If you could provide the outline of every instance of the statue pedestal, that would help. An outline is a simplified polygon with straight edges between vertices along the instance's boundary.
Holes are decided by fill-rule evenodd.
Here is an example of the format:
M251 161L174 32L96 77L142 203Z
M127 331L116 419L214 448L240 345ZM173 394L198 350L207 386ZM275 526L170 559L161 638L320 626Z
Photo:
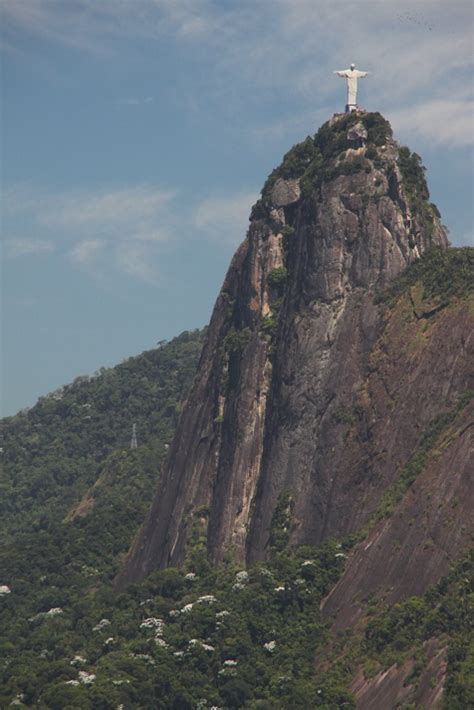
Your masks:
M345 108L345 112L348 113L350 113L358 110L358 106L355 104L346 104Z

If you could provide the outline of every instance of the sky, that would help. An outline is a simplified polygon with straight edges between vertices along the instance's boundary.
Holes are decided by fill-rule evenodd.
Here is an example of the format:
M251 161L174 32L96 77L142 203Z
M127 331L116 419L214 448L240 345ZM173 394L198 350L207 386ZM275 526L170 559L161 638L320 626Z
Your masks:
M158 341L207 324L232 254L246 233L249 212L269 174L293 144L312 134L335 112L345 110L345 84L332 72L354 63L371 74L360 82L358 105L380 112L391 122L397 139L422 155L432 196L456 246L473 244L473 23L474 4L460 0L377 1L315 0L1 0L1 117L2 349L2 415L11 415L67 382L155 346Z

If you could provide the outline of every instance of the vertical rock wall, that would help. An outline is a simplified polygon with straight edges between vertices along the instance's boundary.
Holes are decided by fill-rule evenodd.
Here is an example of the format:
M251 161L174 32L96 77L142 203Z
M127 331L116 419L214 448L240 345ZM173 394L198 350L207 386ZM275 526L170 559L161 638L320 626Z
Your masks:
M262 558L266 555L273 512L282 493L290 493L294 502L293 540L315 543L328 536L354 530L367 518L400 464L416 443L416 431L404 426L403 416L385 422L388 430L399 427L393 437L402 436L405 445L394 453L388 440L374 438L375 417L384 404L373 405L367 383L373 364L373 349L385 326L383 309L374 303L373 290L386 284L429 247L448 245L436 213L427 205L414 211L399 168L399 149L388 133L371 141L371 131L351 133L345 117L324 125L317 136L294 148L269 180L252 212L249 234L234 256L213 313L195 384L183 411L153 505L131 551L117 585L140 579L153 569L181 563L192 525L206 525L209 554L217 561L229 550L242 561ZM429 417L430 407L415 406L420 422ZM377 460L376 446L384 444L387 456ZM367 125L374 125L373 114L366 114Z

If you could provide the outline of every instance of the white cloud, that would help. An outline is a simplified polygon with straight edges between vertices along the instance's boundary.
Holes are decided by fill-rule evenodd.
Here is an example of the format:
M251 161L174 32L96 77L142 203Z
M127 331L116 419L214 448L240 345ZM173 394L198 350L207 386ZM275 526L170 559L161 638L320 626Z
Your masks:
M61 249L72 262L96 275L99 264L102 270L113 265L124 273L151 282L156 272L152 264L157 259L156 245L173 240L175 220L171 206L176 191L162 189L155 186L141 186L92 191L73 191L54 193L24 185L5 191L4 199L4 214L7 221L14 225L18 219L23 225L27 222L30 230L42 236L35 239L12 239L7 242L7 256L19 256Z
M156 283L158 276L158 271L155 265L152 253L146 244L134 242L122 242L118 247L115 254L116 263L120 270L129 275L151 284Z
M2 8L5 38L19 30L38 35L47 39L79 50L102 53L108 51L110 42L125 37L154 37L171 30L181 37L201 37L215 27L219 14L215 13L207 0L119 0L79 0L65 3L64 0L3 0Z
M442 99L433 99L408 107L390 112L389 118L396 132L410 133L433 145L449 145L455 147L474 146L474 125L473 121L474 109L474 102L470 100Z
M150 104L154 102L154 98L150 96L140 98L136 97L130 97L119 101L118 103L123 105L130 106L137 106Z
M163 24L174 27L179 35L185 37L200 37L213 31L217 30L220 24L220 15L208 0L152 0L151 6L156 8L160 12Z
M23 256L50 252L54 251L54 245L52 241L43 239L23 238L7 238L5 241L7 255L12 258Z
M100 235L112 238L125 234L144 241L162 241L168 239L168 234L162 225L162 220L167 220L166 213L176 194L175 190L163 189L153 186L140 186L92 191L72 191L51 193L28 185L21 185L5 191L3 203L5 217L11 219L19 215L28 215L34 223L53 232L60 230L63 238L68 239L68 234L94 238Z
M211 195L197 204L188 199L179 204L173 201L176 194L174 190L148 186L127 187L93 191L74 191L54 193L24 185L5 191L4 210L7 221L14 225L17 219L39 235L36 239L11 239L7 241L8 256L22 256L55 250L64 254L73 263L97 277L111 269L117 269L123 273L148 283L156 283L163 248L169 249L198 232L201 238L220 244L225 247L239 243L245 236L251 207L258 197L257 192L248 190L226 195Z
M86 240L78 243L71 249L70 254L72 261L81 264L87 264L94 261L99 251L100 251L106 246L106 242L102 240Z
M66 6L59 0L4 0L1 7L4 40L6 45L14 44L15 35L20 31L43 37L49 40L82 50L94 52L104 50L96 41L96 34L93 30L98 27L98 18L100 13L94 12L88 0L84 0L82 9L78 4L70 3ZM9 35L14 39L9 42Z
M134 231L130 236L131 239L138 242L146 242L150 243L165 242L172 240L174 236L172 232L172 229L169 224L165 224L161 229L155 229L151 227L142 231Z
M156 224L163 207L169 203L176 194L172 191L158 189L154 187L139 187L109 190L99 194L69 193L53 196L54 209L40 209L38 213L39 221L46 225L51 225L69 228L73 227L88 231L103 231L109 233L123 230L124 226L131 224L135 225Z
M256 191L247 191L230 196L210 196L200 203L194 212L194 226L214 241L236 244L243 240L247 229L251 207L259 197Z

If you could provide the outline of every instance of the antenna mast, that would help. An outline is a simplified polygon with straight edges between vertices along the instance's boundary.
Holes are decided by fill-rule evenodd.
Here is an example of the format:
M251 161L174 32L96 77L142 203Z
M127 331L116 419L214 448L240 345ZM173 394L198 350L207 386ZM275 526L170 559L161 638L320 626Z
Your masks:
M133 423L132 432L132 436L130 446L131 449L135 449L138 448L137 438L136 427L136 423Z

